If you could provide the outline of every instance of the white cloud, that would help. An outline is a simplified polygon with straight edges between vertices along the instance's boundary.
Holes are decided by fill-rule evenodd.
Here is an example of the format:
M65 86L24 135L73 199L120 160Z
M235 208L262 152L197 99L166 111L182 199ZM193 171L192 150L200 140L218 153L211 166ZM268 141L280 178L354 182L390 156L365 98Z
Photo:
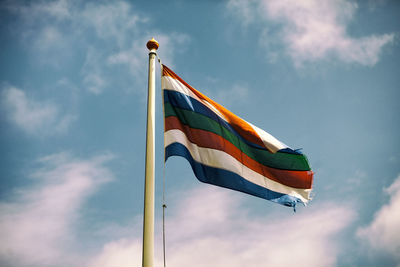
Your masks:
M245 104L248 99L249 95L249 89L247 83L242 82L232 81L226 82L218 78L210 76L206 76L203 80L203 84L200 84L202 91L209 97L219 103L228 108L237 105Z
M241 19L241 23L246 27L250 25L252 23L256 21L256 14L255 16L257 5L257 0L229 0L227 3L227 8L236 16L240 17Z
M202 187L180 195L179 205L170 211L171 205L167 210L167 214L173 214L168 217L166 224L167 230L167 265L174 266L285 266L334 266L339 252L339 246L337 236L354 219L354 212L350 209L332 205L324 205L317 208L309 207L294 215L289 209L285 214L277 216L271 215L249 215L247 210L242 207L236 193L231 192L224 189L217 189L210 187ZM94 258L91 266L141 266L140 239L120 239L109 243L105 245L102 252ZM162 256L158 252L156 260L159 266L162 262Z
M112 54L108 57L108 63L112 65L126 65L130 71L130 74L141 84L145 84L147 75L147 67L148 50L145 45L149 39L150 34L144 34L143 36L133 41L131 45L125 49L121 49L118 53ZM189 35L178 33L172 33L167 35L162 33L155 33L154 36L161 45L159 52L162 56L162 60L168 64L168 66L173 66L174 57L177 53L174 47L185 47L190 40ZM146 66L144 69L143 66Z
M89 92L94 93L92 94L98 95L102 93L107 84L102 66L102 62L104 61L104 55L101 54L100 51L93 47L88 47L86 53L86 57L85 62L82 67L81 72L83 76L83 84Z
M167 263L171 266L260 266L260 262L264 266L335 266L340 249L340 233L353 221L355 214L351 209L329 204L305 208L295 214L289 209L282 207L279 213L257 214L243 207L239 193L211 186L202 186L194 190L176 193L176 198L167 210ZM110 155L103 155L86 160L75 159L67 154L57 154L40 159L43 168L33 173L32 177L39 180L37 185L18 192L12 201L0 203L0 232L2 239L0 246L0 264L12 264L20 266L86 266L90 267L133 266L141 266L141 222L137 219L127 227L116 224L95 226L93 231L99 234L104 233L109 240L96 252L86 249L75 249L83 246L88 241L77 237L77 224L81 215L80 210L85 200L91 195L104 183L112 179L112 173L103 165L110 159ZM156 224L156 266L162 265L160 224Z
M145 79L148 68L143 68L147 63L148 51L145 45L148 40L152 37L156 38L160 44L160 50L163 60L171 65L178 50L175 48L190 41L189 36L185 34L172 32L167 34L160 32L149 25L149 19L145 16L137 13L132 5L124 1L120 1L116 3L96 5L88 4L79 16L82 20L82 27L94 28L98 38L100 38L109 45L106 49L102 48L101 54L95 46L91 46L87 54L86 62L82 69L84 77L84 82L88 85L89 91L93 92L97 94L102 92L107 85L107 80L108 76L102 75L107 72L103 69L110 69L116 66L128 67L123 70L128 72L128 77L133 77L133 82L128 86L132 87L133 84L142 85L146 83Z
M271 0L266 0L260 1L258 5L244 1L235 0L229 2L228 7L233 12L243 19L245 23L257 21L253 17L260 18L264 26L263 41L267 34L270 21L283 25L280 33L267 38L280 38L285 45L285 51L292 59L297 67L307 63L326 59L335 58L347 63L357 63L362 65L371 66L375 65L378 61L382 48L394 40L394 34L373 35L359 38L352 38L347 32L347 26L353 18L357 8L356 4L345 0L319 1L315 0L309 1ZM248 6L241 12L236 9L244 5ZM268 50L272 48L269 40L265 44ZM253 12L250 15L245 11L252 8Z
M117 2L98 4L100 3L90 3L86 5L82 12L76 15L82 20L83 26L94 28L98 36L102 39L112 39L117 42L118 46L122 47L126 45L126 42L132 38L132 35L136 35L143 23L147 22L147 18L139 15L132 11L132 7L128 2L122 1L117 1Z
M106 84L105 80L102 77L102 76L97 73L91 72L93 73L88 73L84 78L83 82L86 86L88 91L96 95L98 95L102 93L104 88Z
M21 28L19 32L32 54L32 58L37 62L41 62L45 65L66 69L72 64L72 68L77 69L80 73L84 87L90 92L97 95L102 94L111 84L114 88L144 88L146 73L146 66L148 51L145 46L147 41L154 36L160 43L160 52L165 62L171 65L176 54L183 49L177 49L181 44L190 41L189 35L173 32L163 33L151 25L151 21L147 16L136 9L134 5L127 1L92 3L81 1L58 0L50 3L43 1L31 3L9 3L7 9L19 15L19 21L25 22L17 24ZM145 89L139 92L144 93Z
M24 20L30 23L35 20L39 20L45 18L42 16L50 16L58 21L68 19L71 17L70 8L70 2L72 1L66 0L60 0L56 1L37 1L29 3L22 4L16 1L8 1L4 3L4 7L11 11L22 15Z
M8 266L78 266L79 254L76 250L75 224L80 215L80 209L85 200L98 189L100 185L112 179L112 175L108 169L102 165L111 159L111 155L105 154L85 160L76 159L65 153L44 157L39 162L43 167L31 174L35 181L35 186L17 191L14 195L13 199L7 202L3 201L0 204L0 234L2 238L0 245L0 264Z
M48 134L65 133L68 129L70 124L77 118L71 114L67 114L61 115L58 107L54 103L42 101L37 101L28 97L25 92L15 87L9 87L4 89L2 93L3 98L2 102L9 119L22 129L31 134Z
M397 178L389 188L385 189L385 192L390 196L390 200L388 204L382 206L375 214L373 221L368 226L358 229L357 234L361 240L366 241L372 251L388 253L393 256L399 266L400 266L400 233L399 229L400 223L400 175Z
M52 47L57 47L61 45L62 45L63 39L63 38L60 32L55 27L51 26L47 26L40 32L35 44L34 45L38 48L36 49L45 50L49 49Z
M141 262L142 252L142 245L141 240L137 239L132 240L126 239L122 239L105 244L100 254L96 256L87 263L89 267L112 267L116 266L121 267L129 267L142 266ZM159 263L154 266L161 266Z
M247 97L248 99L249 90L247 86L243 84L234 83L231 87L225 89L219 90L215 90L218 92L214 93L215 97L210 97L218 102L221 103L225 106L234 106L240 104L246 103Z
M146 37L144 37L139 40L133 41L130 46L120 50L116 53L110 54L107 59L107 63L111 65L119 65L126 66L129 71L129 74L134 76L137 79L141 79L142 84L145 80L147 69L142 66L146 66L146 59L148 56L148 52L145 47L146 40L145 42Z

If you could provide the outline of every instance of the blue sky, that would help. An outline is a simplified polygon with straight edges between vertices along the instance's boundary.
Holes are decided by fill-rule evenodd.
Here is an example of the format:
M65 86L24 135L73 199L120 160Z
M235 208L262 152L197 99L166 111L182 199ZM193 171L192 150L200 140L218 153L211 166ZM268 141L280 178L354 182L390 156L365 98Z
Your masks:
M313 201L294 214L291 209L261 199L198 182L184 158L170 158L166 164L167 236L167 261L170 266L355 266L400 266L400 161L399 126L400 4L395 1L352 1L348 0L316 1L263 0L197 1L91 1L60 0L56 1L2 1L0 5L0 110L1 177L0 196L0 266L140 266L144 177L145 129L148 51L144 44L153 36L161 44L158 53L163 62L194 87L293 148L303 148L315 173ZM161 205L163 158L162 106L160 92L159 66L157 67L156 152L156 262L161 265Z

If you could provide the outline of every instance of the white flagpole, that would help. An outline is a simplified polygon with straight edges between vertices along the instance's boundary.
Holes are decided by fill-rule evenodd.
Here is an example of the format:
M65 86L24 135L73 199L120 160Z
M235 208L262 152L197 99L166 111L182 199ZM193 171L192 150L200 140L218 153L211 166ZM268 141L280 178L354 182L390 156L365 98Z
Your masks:
M156 51L159 46L158 42L153 38L148 41L146 46L149 50L148 88L147 119L146 142L146 152L145 175L144 209L143 226L143 240L142 263L143 267L154 267L154 207L155 161L154 153L155 149L155 63Z

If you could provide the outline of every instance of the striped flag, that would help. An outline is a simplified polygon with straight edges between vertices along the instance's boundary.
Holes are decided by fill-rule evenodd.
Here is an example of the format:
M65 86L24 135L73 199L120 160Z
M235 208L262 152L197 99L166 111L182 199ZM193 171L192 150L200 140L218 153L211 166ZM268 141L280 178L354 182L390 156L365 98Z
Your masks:
M297 150L293 150L263 130L240 118L219 104L209 98L192 87L167 67L163 64L162 73L162 85L164 101L165 130L164 134L165 154L165 161L171 156L182 156L188 160L197 178L203 182L243 192L291 207L295 207L298 202L305 204L309 201L313 178L313 174L311 170L306 156Z

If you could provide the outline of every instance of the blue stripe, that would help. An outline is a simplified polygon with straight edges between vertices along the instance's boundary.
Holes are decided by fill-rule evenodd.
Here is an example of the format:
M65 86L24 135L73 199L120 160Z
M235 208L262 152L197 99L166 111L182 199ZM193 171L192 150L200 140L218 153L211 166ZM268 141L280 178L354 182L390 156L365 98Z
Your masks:
M259 149L266 150L265 148L259 145L253 143L245 139L238 133L233 129L231 125L221 118L214 112L209 108L202 103L195 99L189 96L179 92L170 90L164 89L164 102L169 103L174 107L178 107L178 108L186 110L195 112L203 115L215 121L231 132L236 136L242 140L247 144L251 146Z
M266 150L265 148L259 145L253 143L245 139L231 127L231 125L221 118L214 112L209 108L202 103L195 99L185 94L175 91L164 89L164 102L169 103L174 107L178 107L178 108L186 110L195 112L203 115L215 121L231 132L236 136L242 140L247 144L251 146L259 149ZM296 150L291 150L293 149L287 147L278 151L284 153L297 154L299 155L303 153Z
M221 119L224 123L224 120L223 120L218 116L210 109L198 100L187 95L176 91L168 90L164 89L164 101L165 103L169 103L173 106L183 109L195 112L206 116L210 118L219 123L221 123ZM231 128L230 124L229 127Z
M289 195L276 192L252 183L235 173L225 170L208 166L195 161L186 147L180 143L172 143L165 148L165 161L172 156L180 156L186 158L189 162L195 175L199 181L242 192L281 204L290 207L295 207L297 202L303 202L299 199Z

